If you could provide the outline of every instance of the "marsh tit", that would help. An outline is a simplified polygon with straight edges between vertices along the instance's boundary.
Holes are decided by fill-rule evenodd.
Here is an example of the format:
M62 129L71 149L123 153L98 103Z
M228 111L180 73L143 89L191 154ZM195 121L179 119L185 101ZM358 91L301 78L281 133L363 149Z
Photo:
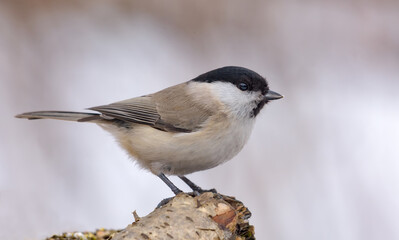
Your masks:
M229 66L216 69L203 74L189 81L165 89L155 93L95 107L89 109L100 113L71 112L59 111L41 111L25 113L15 116L19 118L36 119L51 119L95 123L113 135L124 150L143 168L148 170L162 179L176 195L181 192L165 175L177 175L196 192L204 191L183 175L215 167L231 159L239 153L249 138L258 114L265 104L272 100L279 99L283 96L270 90L265 78L253 71L242 67Z

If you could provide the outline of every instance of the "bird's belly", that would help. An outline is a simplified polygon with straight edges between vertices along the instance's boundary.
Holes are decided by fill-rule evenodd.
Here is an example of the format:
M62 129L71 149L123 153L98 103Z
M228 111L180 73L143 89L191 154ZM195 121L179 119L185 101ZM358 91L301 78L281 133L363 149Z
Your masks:
M156 174L162 172L166 174L177 175L183 175L212 168L234 157L243 147L247 141L252 130L253 122L242 122L232 123L228 126L221 126L216 130L205 130L189 133L169 133L160 131L150 127L143 126L137 127L131 136L131 148L140 164L149 169Z
M228 124L217 123L214 128L207 130L207 128L196 132L186 133L173 133L161 131L145 125L137 125L128 131L115 133L115 131L108 129L117 139L121 145L139 164L142 167L149 170L155 174L164 173L170 175L183 175L212 168L233 158L243 147L249 138L254 122L253 118L245 121L238 121Z

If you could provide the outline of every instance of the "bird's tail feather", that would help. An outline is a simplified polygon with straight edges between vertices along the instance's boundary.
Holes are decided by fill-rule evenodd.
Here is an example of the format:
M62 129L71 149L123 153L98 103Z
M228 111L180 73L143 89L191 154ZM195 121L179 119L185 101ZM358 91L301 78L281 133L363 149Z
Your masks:
M93 113L74 112L60 111L37 111L35 112L29 112L20 114L15 116L15 117L20 118L25 118L30 120L39 119L54 119L58 120L75 121L89 121L94 120L101 119L99 114Z

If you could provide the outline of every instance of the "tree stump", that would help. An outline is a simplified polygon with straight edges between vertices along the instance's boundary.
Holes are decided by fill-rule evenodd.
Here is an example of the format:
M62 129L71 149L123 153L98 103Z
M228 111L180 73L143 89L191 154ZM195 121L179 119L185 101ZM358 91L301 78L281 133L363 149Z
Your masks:
M179 239L201 240L210 239L246 240L255 239L254 234L254 227L249 224L248 220L251 214L247 208L239 201L232 197L221 195L217 193L206 192L198 196L195 196L184 193L179 194L173 198L166 204L156 209L145 217L139 217L134 212L135 221L124 229L115 232L103 238L85 238L89 239L136 240L149 240L164 239L168 240ZM65 238L65 233L63 238L57 238L54 236L48 239L80 239L78 238Z

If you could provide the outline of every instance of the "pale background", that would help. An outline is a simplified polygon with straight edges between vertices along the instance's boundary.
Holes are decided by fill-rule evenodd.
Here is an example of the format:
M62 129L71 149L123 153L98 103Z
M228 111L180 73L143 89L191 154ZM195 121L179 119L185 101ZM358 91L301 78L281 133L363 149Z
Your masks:
M268 79L272 89L285 95L285 99L268 104L259 117L251 138L244 150L233 160L212 170L189 176L204 188L214 187L222 193L235 196L246 203L252 212L251 223L255 225L257 239L346 240L399 239L399 4L396 0L343 1L291 1L287 0L249 1L225 1L41 0L0 0L0 239L41 239L56 233L75 230L93 230L98 227L121 228L133 221L131 212L137 208L139 216L148 214L161 199L172 195L169 189L156 177L134 165L106 132L94 125L55 121L27 121L13 118L14 114L35 110L78 110L149 93L191 79L208 70L227 65L245 66L256 71ZM171 178L179 187L188 190L176 177Z

